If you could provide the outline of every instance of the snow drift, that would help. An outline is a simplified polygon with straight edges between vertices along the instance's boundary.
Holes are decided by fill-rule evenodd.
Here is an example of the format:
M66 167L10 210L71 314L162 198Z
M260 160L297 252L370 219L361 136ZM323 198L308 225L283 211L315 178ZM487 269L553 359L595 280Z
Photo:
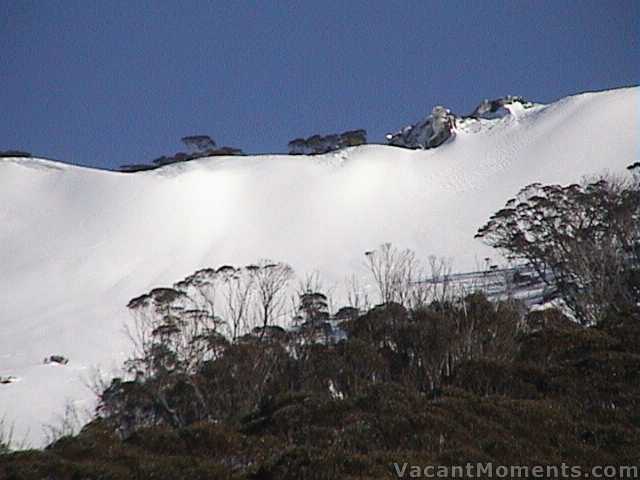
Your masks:
M203 266L244 265L265 257L290 263L300 275L317 269L328 284L338 284L348 272L362 272L363 253L385 242L415 250L421 256L452 257L455 271L472 270L484 264L483 258L498 256L473 237L478 227L524 185L534 182L564 183L609 170L615 174L639 159L638 87L569 97L550 105L517 110L498 119L466 119L457 125L455 139L431 150L409 150L388 146L368 145L317 156L262 156L206 158L133 174L88 169L44 160L19 158L0 158L0 377L15 377L0 387L0 416L15 424L17 440L25 437L35 445L43 443L43 424L54 423L68 400L80 409L92 407L94 397L85 384L97 364L107 373L119 366L127 353L128 343L122 327L128 316L125 306L129 299L155 286L168 285ZM68 365L42 362L53 354L69 358Z

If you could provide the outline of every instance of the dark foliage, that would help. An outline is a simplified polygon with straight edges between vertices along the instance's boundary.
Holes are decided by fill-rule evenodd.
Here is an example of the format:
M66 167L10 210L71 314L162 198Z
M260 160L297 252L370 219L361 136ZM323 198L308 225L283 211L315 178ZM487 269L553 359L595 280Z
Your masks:
M31 153L25 151L15 150L8 150L4 151L0 151L0 158L5 157L32 157Z
M640 454L640 311L623 295L592 295L585 304L599 311L598 322L589 327L573 322L556 309L526 313L517 301L490 302L483 294L443 298L411 309L391 300L362 313L346 306L337 318L329 315L326 295L308 288L299 295L300 328L287 331L272 324L274 294L291 273L283 264L264 263L239 269L230 266L200 270L170 288L158 288L131 300L128 307L142 315L146 342L129 365L135 380L115 379L101 395L100 415L77 435L60 439L43 451L0 452L0 478L61 480L84 479L279 479L394 478L393 463L420 465L461 465L485 461L503 465L636 465ZM597 182L582 186L535 188L543 193L526 199L527 206L508 204L481 233L521 254L548 253L546 241L571 254L583 248L610 248L603 239L605 224L617 264L622 269L624 288L636 289L634 264L638 239L626 231L637 229L634 188L614 189L607 183ZM264 310L254 330L240 337L219 335L219 319L213 310L186 308L200 291L202 305L207 306L207 289L216 278L232 286L232 312L237 310L241 285L256 285ZM582 264L565 257L538 270L554 267L556 278L579 282ZM619 282L620 271L607 267L588 274L611 283ZM347 335L340 339L327 333L337 322ZM539 207L551 216L538 222L531 221ZM530 227L541 245L529 245L531 238Z
M206 135L194 135L192 136L185 136L180 140L194 153L201 153L209 150L213 150L216 146L216 142Z
M200 158L215 156L237 156L244 155L243 150L233 147L225 146L217 147L216 142L206 135L185 136L181 140L191 153L179 152L171 156L162 156L153 160L151 164L141 164L123 165L118 169L122 172L133 173L143 171L152 170L167 165L184 162Z
M65 437L43 451L26 451L0 457L0 478L41 479L164 479L223 478L267 479L393 478L392 462L426 465L446 465L480 461L507 464L634 464L640 453L640 321L629 315L609 320L594 328L579 327L555 311L537 312L526 316L506 353L503 345L491 345L497 326L518 320L513 311L477 296L467 299L467 320L460 319L461 309L438 305L413 313L396 304L378 307L348 323L350 337L336 344L312 343L296 347L296 356L291 355L292 338L286 336L252 342L240 341L229 345L222 356L203 365L192 379L219 415L217 419L200 419L194 393L187 383L176 382L167 389L167 405L183 418L179 424L146 393L146 382L115 381L103 395L103 405L112 409L108 415L87 425L77 437ZM444 370L436 385L431 385L434 359L460 342L453 333L444 336L450 340L440 340L436 318L444 326L472 323L475 317L475 340L464 345L477 353L461 357L449 373ZM123 417L114 412L120 407L126 414L131 427L123 436ZM155 422L139 422L153 411Z
M476 236L504 252L512 259L525 261L531 265L540 278L554 288L578 320L587 325L602 320L610 310L622 311L636 306L640 298L640 186L636 180L600 179L583 185L575 184L565 186L532 184L526 187L502 209L493 215L487 224L480 228Z
M340 134L332 134L324 136L318 135L314 135L305 139L303 138L297 138L291 141L288 145L290 154L322 154L348 147L362 145L367 143L367 135L366 130L361 129L359 130L346 131Z

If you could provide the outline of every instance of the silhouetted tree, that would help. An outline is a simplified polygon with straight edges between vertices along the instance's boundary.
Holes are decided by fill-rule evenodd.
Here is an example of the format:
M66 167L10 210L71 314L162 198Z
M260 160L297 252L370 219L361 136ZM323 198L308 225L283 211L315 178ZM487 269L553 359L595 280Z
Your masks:
M216 145L215 141L210 137L206 135L195 135L191 136L185 136L180 140L189 148L192 153L202 153L211 150L215 149Z
M263 260L251 271L254 279L257 304L257 313L259 320L259 326L266 327L271 324L284 313L284 309L288 285L293 276L293 270L289 265L282 263L274 263L267 260Z
M288 143L289 153L292 155L296 155L305 154L307 151L307 144L305 139L301 138L296 138Z
M363 129L359 129L345 132L340 135L340 147L346 147L362 145L367 143L367 132Z
M604 178L585 184L574 184L565 186L533 184L524 188L486 223L475 236L503 251L510 259L527 261L545 283L555 288L579 321L585 324L597 322L611 309L617 310L637 305L639 298L638 272L640 268L640 189L637 182L613 178Z

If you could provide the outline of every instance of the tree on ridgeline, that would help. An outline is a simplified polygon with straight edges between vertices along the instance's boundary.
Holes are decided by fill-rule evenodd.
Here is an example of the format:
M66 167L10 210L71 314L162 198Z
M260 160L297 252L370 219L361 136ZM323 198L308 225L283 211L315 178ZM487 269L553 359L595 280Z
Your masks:
M340 146L343 147L359 146L367 143L367 131L363 129L359 129L345 132L340 135Z
M344 132L339 134L319 135L314 135L307 138L296 138L288 143L289 153L293 155L308 154L306 155L322 154L348 147L356 146L366 144L367 140L366 130L360 129Z
M215 149L216 145L215 141L211 137L207 135L194 135L190 136L184 136L181 140L185 145L190 150L192 154L200 154Z
M300 155L306 153L307 147L306 140L302 138L296 138L288 143L289 154L294 155Z

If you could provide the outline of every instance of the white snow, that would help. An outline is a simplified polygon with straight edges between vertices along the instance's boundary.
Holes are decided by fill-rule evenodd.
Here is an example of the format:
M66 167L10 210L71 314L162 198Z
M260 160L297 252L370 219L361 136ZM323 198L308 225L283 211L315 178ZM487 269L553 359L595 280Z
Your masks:
M494 121L468 122L458 128L455 139L436 149L421 152L371 145L316 157L284 156L219 157L172 165L155 171L127 174L90 169L37 159L0 159L0 376L13 376L21 381L0 385L0 415L15 423L16 437L40 446L43 440L42 424L54 422L68 399L80 407L93 405L93 394L84 386L95 364L108 373L121 365L129 346L122 328L128 316L125 306L128 300L155 286L169 285L202 266L243 265L265 257L290 263L299 275L318 270L327 283L339 283L347 273L362 271L363 253L385 242L413 249L421 256L453 257L455 271L476 270L484 264L484 257L498 258L496 253L473 238L476 230L520 188L532 182L563 183L578 181L583 175L623 171L627 165L639 160L638 87L568 97L548 106L537 106ZM42 364L45 357L57 354L70 358L67 366Z

